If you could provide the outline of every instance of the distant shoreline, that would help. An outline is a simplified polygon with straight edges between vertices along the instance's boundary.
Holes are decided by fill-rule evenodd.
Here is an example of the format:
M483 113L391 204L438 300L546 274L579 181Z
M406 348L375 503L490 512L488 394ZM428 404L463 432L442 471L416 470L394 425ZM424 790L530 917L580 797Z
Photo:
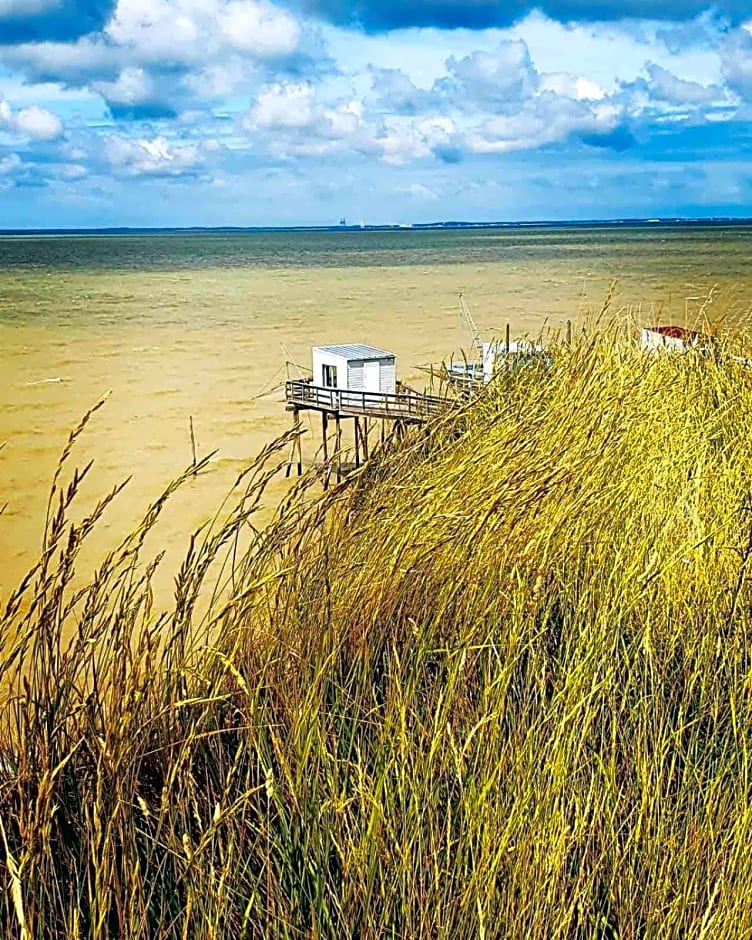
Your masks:
M694 218L678 217L658 218L604 219L557 221L483 222L449 221L392 225L352 225L342 224L327 226L232 226L135 227L122 226L81 228L18 228L0 229L0 237L25 236L94 235L132 235L252 233L316 232L380 232L462 230L571 229L616 228L639 228L661 226L672 228L687 227L726 227L733 226L746 227L752 225L752 218L727 217Z

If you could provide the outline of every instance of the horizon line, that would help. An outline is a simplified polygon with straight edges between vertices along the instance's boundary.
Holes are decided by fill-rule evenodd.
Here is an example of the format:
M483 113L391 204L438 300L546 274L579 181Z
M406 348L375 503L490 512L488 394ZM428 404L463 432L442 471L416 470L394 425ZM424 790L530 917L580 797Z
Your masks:
M0 228L0 236L29 235L148 233L273 232L400 231L458 229L479 229L552 228L609 226L728 224L752 224L752 216L662 216L656 217L596 218L590 219L497 221L488 222L461 220L448 220L428 222L371 224L364 223L352 224L343 223L310 225L302 224L278 225L209 225L145 226L131 225L34 227Z

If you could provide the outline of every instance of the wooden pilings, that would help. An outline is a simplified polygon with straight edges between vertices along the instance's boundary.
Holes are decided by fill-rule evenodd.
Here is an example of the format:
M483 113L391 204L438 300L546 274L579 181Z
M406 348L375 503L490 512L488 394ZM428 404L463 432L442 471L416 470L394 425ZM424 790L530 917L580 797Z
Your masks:
M325 410L322 414L322 429L323 451L323 459L326 470L323 483L324 489L328 489L329 478L328 461L329 463L328 444L328 416Z
M328 489L331 476L335 476L337 482L341 482L349 469L358 469L371 458L370 434L377 430L365 415L358 416L342 415L335 412L321 411L321 458L324 469L323 480L323 489ZM286 471L286 478L293 476L293 467L299 477L303 474L301 408L292 407L294 436L292 441L289 461ZM382 446L387 446L391 440L402 440L407 434L410 423L401 418L390 419L380 418L380 437ZM354 461L349 463L344 460L347 451L343 446L343 422L351 418L353 422L353 450L349 452ZM333 436L330 431L330 424L333 420L335 426ZM387 424L392 424L391 430L387 431Z
M369 436L368 417L354 417L355 468L359 468L363 462L367 462L369 458Z
M296 407L293 411L293 428L295 435L292 442L290 459L286 473L287 479L291 476L293 465L296 465L297 471L297 475L301 476L303 471L302 458L302 448L301 439L302 433L301 428L300 411Z
M335 418L336 426L336 448L335 452L336 462L336 469L337 483L341 482L342 476L342 439L341 420L339 414L336 414Z

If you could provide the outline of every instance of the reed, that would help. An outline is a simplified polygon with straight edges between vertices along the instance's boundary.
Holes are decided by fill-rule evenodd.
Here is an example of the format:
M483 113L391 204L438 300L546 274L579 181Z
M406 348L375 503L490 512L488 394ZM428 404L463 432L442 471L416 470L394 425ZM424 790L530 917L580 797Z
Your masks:
M80 547L116 492L75 525L68 517L82 476L63 463L55 480L41 560L3 607L0 728L0 933L20 937L281 938L550 938L733 937L752 931L752 785L749 750L752 737L752 427L752 375L721 342L712 355L643 356L616 327L596 330L554 348L550 366L503 373L476 401L376 457L325 495L315 496L315 477L304 477L266 528L254 524L266 485L284 464L291 435L270 446L239 480L228 509L191 540L168 612L155 609L150 586L159 559L144 558L144 538L180 480L170 487L82 589L72 587Z

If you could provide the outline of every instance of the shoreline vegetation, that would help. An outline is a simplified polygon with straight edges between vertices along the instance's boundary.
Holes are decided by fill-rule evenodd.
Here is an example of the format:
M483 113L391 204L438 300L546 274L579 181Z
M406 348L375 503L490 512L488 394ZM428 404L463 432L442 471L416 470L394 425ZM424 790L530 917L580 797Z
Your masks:
M266 529L253 526L266 486L287 462L291 433L271 444L242 476L216 523L191 539L168 612L156 611L150 585L160 558L143 557L143 540L181 480L174 482L83 588L72 589L79 551L120 491L70 521L87 468L75 471L75 446L101 403L74 430L54 480L40 560L0 610L0 877L0 934L11 937L288 938L553 938L732 937L752 931L752 646L752 374L724 339L706 354L645 355L616 323L553 347L551 365L503 372L478 398L386 452L321 496L315 472L301 479Z

